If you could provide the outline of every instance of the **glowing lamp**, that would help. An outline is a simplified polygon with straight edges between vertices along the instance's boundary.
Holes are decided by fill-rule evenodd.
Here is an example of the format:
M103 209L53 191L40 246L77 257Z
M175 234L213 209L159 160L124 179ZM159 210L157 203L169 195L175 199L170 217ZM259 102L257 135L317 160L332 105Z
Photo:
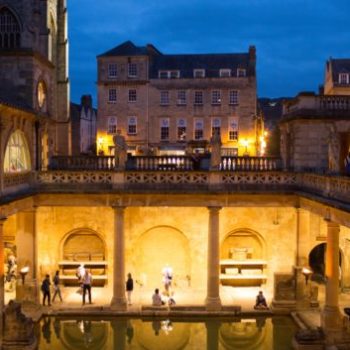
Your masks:
M20 272L22 280L22 284L24 285L25 281L25 276L28 274L29 270L29 266L27 266L23 267L20 271Z
M302 270L302 274L304 275L306 284L307 286L309 278L312 273L312 272L309 268L305 267L303 267Z

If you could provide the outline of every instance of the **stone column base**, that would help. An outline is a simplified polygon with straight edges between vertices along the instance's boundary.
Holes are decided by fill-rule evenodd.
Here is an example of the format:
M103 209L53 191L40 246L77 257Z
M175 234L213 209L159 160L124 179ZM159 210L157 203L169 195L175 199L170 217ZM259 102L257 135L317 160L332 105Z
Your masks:
M205 301L206 309L208 311L221 311L222 306L220 297L216 298L211 298L207 297Z
M339 307L331 306L325 306L321 315L321 321L322 327L325 332L334 330L338 330L342 328L343 326L343 317L340 312Z
M126 298L124 297L121 298L113 297L111 303L111 310L116 311L126 311L127 309L127 305Z

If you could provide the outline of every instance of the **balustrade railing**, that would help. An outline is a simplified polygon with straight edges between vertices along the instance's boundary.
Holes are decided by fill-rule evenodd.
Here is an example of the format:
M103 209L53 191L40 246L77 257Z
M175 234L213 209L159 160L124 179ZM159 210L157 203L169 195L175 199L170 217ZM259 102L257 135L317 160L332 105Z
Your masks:
M147 171L168 171L177 170L186 171L193 170L193 162L191 158L184 156L138 156L133 158L133 162L126 168L130 170Z
M320 109L325 110L350 110L350 96L325 95L323 96L319 96L319 103Z
M281 167L280 159L273 157L232 157L226 156L222 158L220 169L222 171L272 171L279 170Z
M113 170L115 167L115 160L114 156L53 156L50 160L49 170L104 170L102 171L109 170Z

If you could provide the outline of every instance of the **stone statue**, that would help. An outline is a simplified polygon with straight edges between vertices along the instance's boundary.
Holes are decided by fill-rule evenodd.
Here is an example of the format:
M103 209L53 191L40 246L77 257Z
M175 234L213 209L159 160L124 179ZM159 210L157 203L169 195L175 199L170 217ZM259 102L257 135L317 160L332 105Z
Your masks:
M331 127L328 140L328 169L330 173L338 173L340 169L339 168L340 148L340 144L339 135L336 131L334 126L331 126Z
M118 170L125 170L126 163L127 159L127 145L125 139L125 137L121 135L121 131L117 129L117 133L113 138L114 143L115 147L115 169Z
M211 138L210 143L211 148L211 152L210 169L213 170L218 170L220 169L221 159L221 146L222 144L220 134L216 131Z

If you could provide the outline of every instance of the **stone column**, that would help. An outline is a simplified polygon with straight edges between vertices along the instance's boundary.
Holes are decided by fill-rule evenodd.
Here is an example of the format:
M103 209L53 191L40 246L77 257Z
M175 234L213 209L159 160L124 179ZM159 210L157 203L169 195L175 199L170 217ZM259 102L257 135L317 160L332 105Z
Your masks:
M113 310L122 311L126 310L127 306L125 294L125 245L124 222L124 217L125 207L117 206L113 207L114 213L114 233L113 268L113 297L111 303L111 307Z
M327 220L327 237L326 260L326 287L325 304L322 316L322 325L325 331L341 328L342 322L339 307L338 292L339 294L339 233L340 229L339 224Z
M296 208L297 214L297 227L296 256L296 294L297 300L302 300L305 296L305 278L302 273L302 268L308 266L308 248L310 228L310 215L309 211L300 208Z
M207 344L207 350L218 350L219 348L219 334L220 322L219 320L211 319L213 320L209 320L204 324L206 324Z
M207 286L206 309L209 311L219 311L221 308L221 302L219 293L220 275L220 258L219 235L219 212L222 207L209 207L208 245L208 250L207 279Z
M111 321L111 324L113 332L113 349L124 350L126 349L126 342L127 324L127 320L119 319L121 320L115 320Z

